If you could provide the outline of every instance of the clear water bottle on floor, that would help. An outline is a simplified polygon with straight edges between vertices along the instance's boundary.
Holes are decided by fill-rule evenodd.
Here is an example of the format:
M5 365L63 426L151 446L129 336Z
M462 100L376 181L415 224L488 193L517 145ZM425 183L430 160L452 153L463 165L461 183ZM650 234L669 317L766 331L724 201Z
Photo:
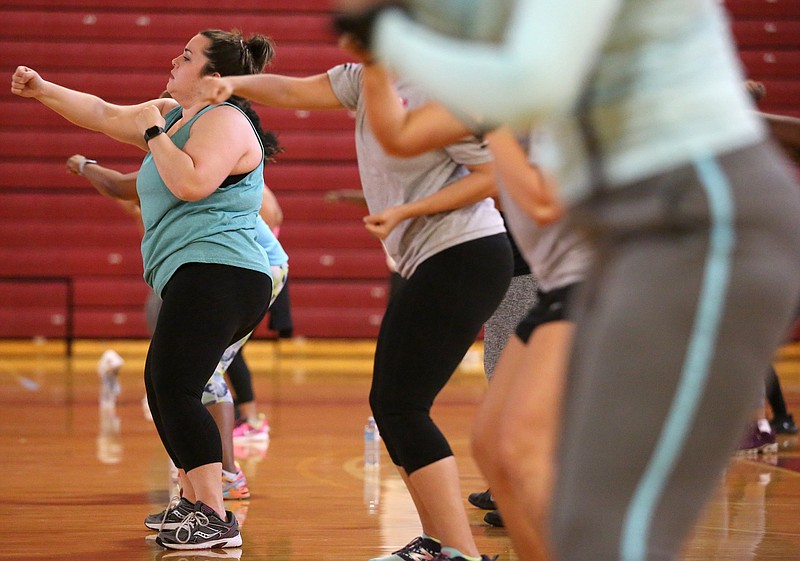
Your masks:
M367 506L369 514L377 514L379 506L381 489L380 480L380 465L375 465L364 470L364 502Z
M364 501L368 505L369 513L373 514L377 513L378 507L380 500L380 436L378 428L374 418L370 415L364 429Z
M124 361L120 355L113 350L109 349L104 352L98 362L97 367L97 372L100 380L99 397L100 410L115 410L117 397L121 390L118 378L120 369L124 365Z
M365 469L379 466L380 462L380 434L374 418L370 416L364 430L364 463Z

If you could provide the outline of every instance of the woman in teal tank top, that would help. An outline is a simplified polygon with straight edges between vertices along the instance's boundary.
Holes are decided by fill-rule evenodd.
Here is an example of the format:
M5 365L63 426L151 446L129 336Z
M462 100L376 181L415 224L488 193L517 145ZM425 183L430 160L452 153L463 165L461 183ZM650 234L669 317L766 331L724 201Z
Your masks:
M167 512L180 511L179 521L162 525L156 542L168 548L181 550L239 546L242 542L235 516L224 508L221 486L221 448L219 430L201 402L203 388L225 349L251 332L267 312L272 290L270 262L264 249L256 241L256 222L262 197L264 149L248 116L234 102L208 106L196 95L203 77L260 73L275 52L270 38L257 34L245 40L239 32L207 30L195 35L174 59L166 89L173 98L162 98L126 107L43 80L36 71L20 65L12 77L12 93L35 99L79 126L100 132L148 151L138 175L137 186L145 232L142 245L145 279L164 300L146 360L145 385L153 418L164 447L178 469L183 496L179 505Z

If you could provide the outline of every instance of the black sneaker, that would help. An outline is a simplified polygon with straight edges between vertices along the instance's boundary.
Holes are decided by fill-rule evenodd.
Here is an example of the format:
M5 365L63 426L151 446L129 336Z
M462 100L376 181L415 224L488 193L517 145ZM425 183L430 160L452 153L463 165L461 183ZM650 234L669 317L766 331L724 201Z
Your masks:
M493 500L490 489L488 489L484 492L471 493L468 497L468 501L473 505L484 510L494 510L497 508Z
M493 510L486 513L484 517L484 521L488 524L495 527L504 527L504 523L500 514L498 510Z
M158 531L163 530L174 530L180 525L186 516L194 511L195 506L185 498L180 498L177 502L171 501L166 509L156 514L152 514L147 516L144 523L147 528Z
M441 547L440 543L432 539L419 536L410 542L410 543L388 556L372 559L369 561L431 561L438 556L441 551Z
M163 530L159 532L156 542L167 549L186 550L237 547L241 546L242 541L236 516L226 510L226 520L222 520L212 508L198 500L195 504L195 510L184 518L183 522L174 530Z
M798 428L794 421L792 414L786 414L788 415L773 418L770 422L774 432L777 434L798 434Z

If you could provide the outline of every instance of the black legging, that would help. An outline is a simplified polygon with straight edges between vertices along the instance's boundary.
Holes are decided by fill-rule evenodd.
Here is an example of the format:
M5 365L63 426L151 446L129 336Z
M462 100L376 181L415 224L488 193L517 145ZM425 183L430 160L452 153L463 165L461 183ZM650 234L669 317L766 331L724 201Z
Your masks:
M227 347L254 329L266 313L272 286L269 276L256 271L218 264L189 263L178 268L162 292L163 302L146 360L144 376L148 400L156 428L167 452L177 467L188 471L200 466L221 461L222 454L220 436L214 420L201 401L203 389Z
M505 233L463 243L445 250L425 260L390 299L380 330L376 349L370 403L375 418L392 461L409 473L452 455L449 444L430 417L430 409L435 398L450 378L486 321L500 303L509 285L513 266L511 250Z
M288 275L282 290L278 295L270 308L268 323L268 328L272 331L278 332L278 338L290 338L293 334L293 320L291 310L291 303Z
M783 418L788 416L788 410L784 398L779 378L773 366L770 366L767 374L766 385L766 395L774 418Z
M255 398L252 383L252 377L251 372L243 356L244 345L236 355L227 370L228 379L234 395L235 404L254 402Z

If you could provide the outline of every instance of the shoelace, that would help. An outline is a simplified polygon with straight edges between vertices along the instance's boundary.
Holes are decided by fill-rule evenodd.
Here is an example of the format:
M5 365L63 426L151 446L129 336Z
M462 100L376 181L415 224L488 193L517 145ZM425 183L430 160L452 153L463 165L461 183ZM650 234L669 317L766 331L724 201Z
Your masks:
M164 511L164 515L163 516L159 527L159 531L163 530L163 526L169 514L173 509L177 507L180 502L181 496L173 495Z
M175 539L179 542L184 544L189 542L192 536L193 530L195 526L204 526L209 525L209 519L203 512L193 512L186 516L175 532ZM186 534L185 539L181 537L181 533L182 529Z
M425 538L418 536L402 548L396 551L392 552L392 555L405 554L411 554L412 559L416 559L418 554L424 554L427 559L435 559L439 552L433 552L423 545Z
M405 546L396 551L392 552L392 555L395 555L401 552L404 552L416 547L421 543L422 537L419 536L415 538Z

